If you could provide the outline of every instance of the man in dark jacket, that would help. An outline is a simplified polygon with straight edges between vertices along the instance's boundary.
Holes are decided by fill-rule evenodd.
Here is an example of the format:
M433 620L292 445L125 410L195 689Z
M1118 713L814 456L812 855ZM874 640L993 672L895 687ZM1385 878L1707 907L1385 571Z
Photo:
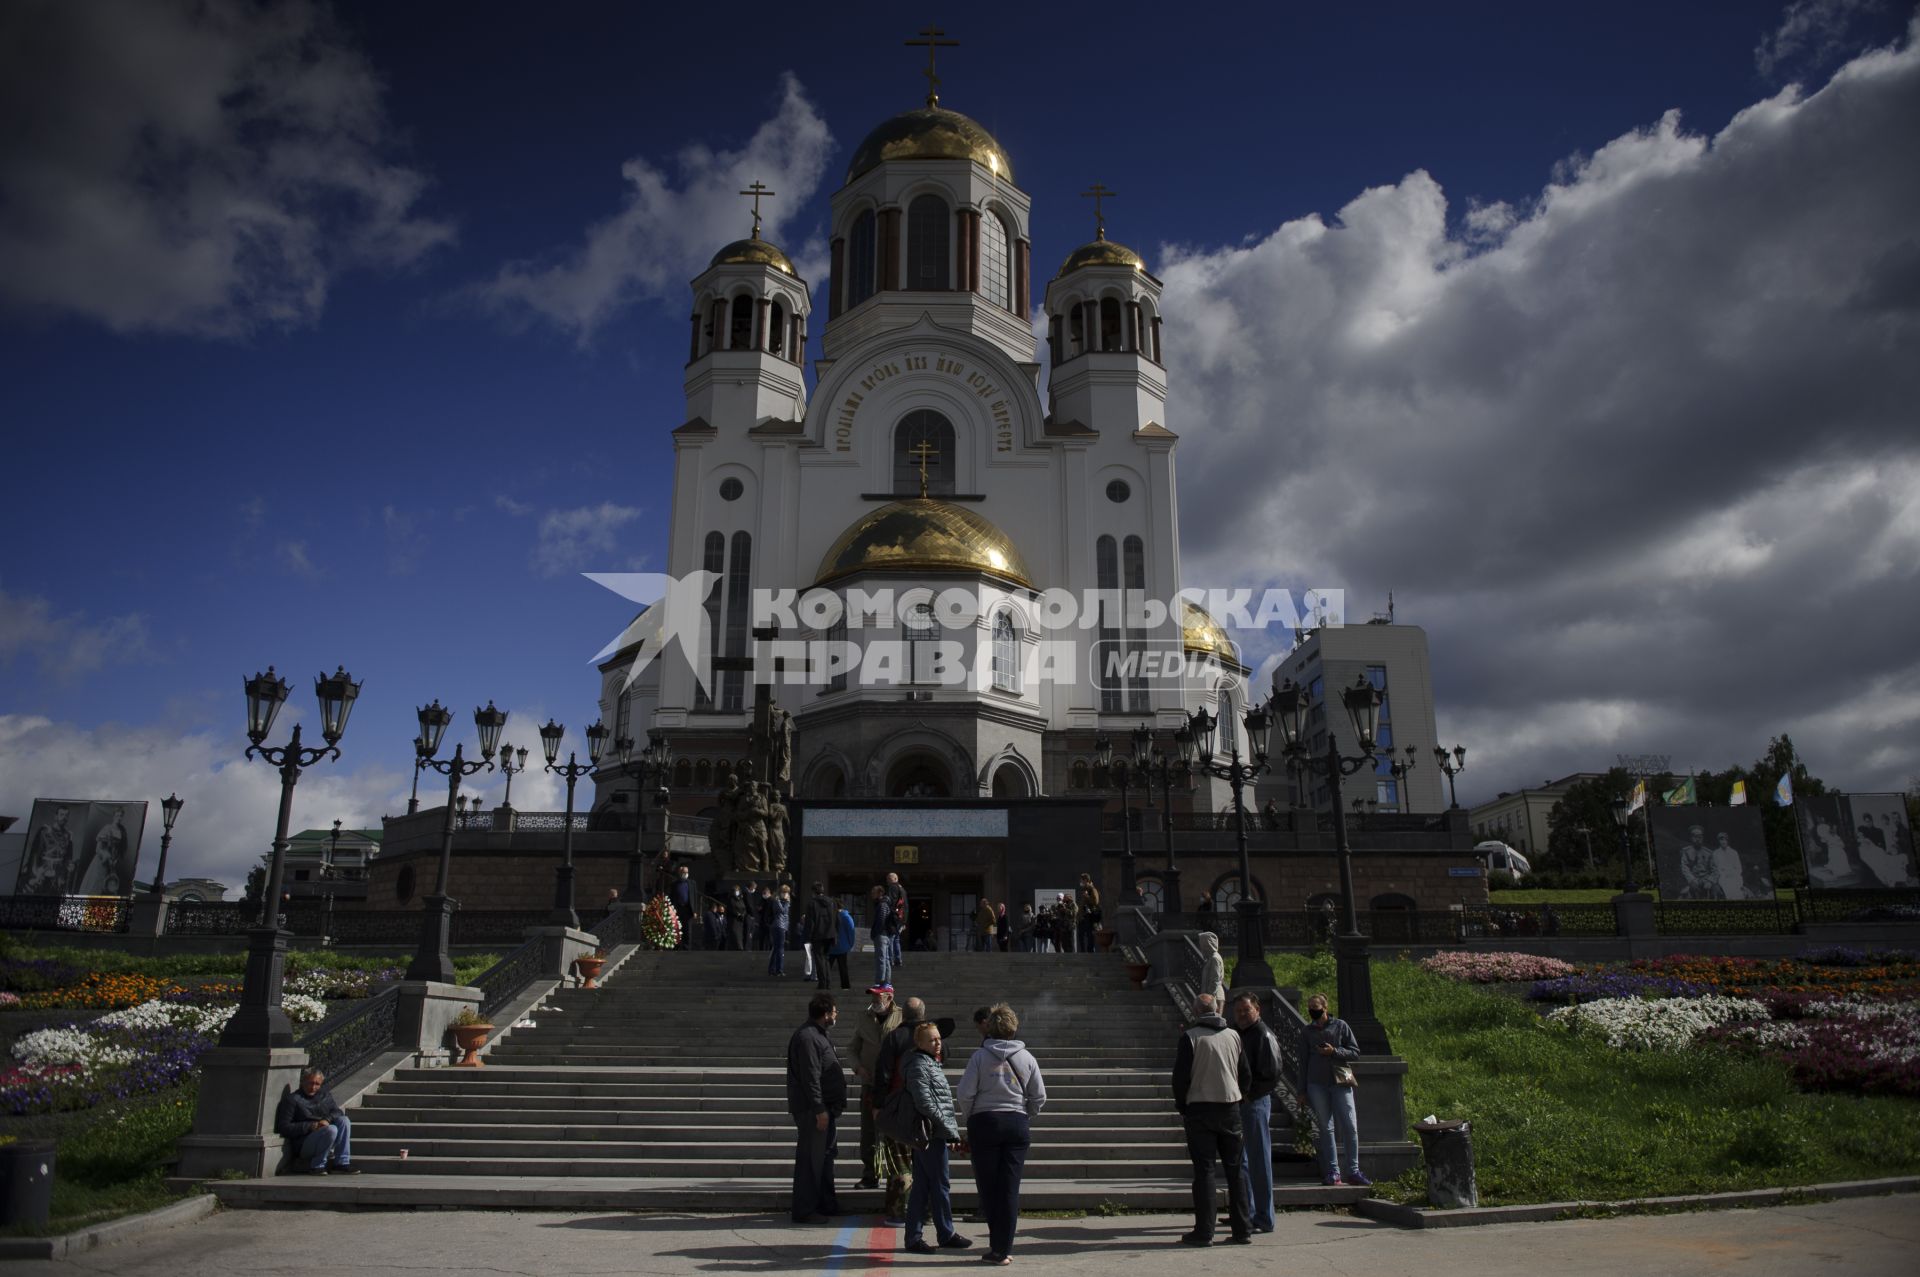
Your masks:
M1271 1100L1281 1081L1282 1065L1279 1044L1271 1028L1262 1020L1260 1003L1252 992L1243 992L1234 998L1233 1009L1251 1079L1239 1105L1243 1134L1243 1170L1252 1231L1270 1234L1275 1227L1272 1185Z
M1215 1160L1223 1165L1228 1190L1232 1243L1250 1244L1251 1230L1242 1178L1243 1136L1239 1105L1253 1081L1240 1038L1217 1012L1213 995L1200 994L1195 1000L1196 1015L1180 1040L1171 1084L1176 1107L1183 1117L1193 1176L1194 1229L1179 1239L1191 1246L1211 1246L1215 1229Z
M294 1167L299 1173L327 1175L329 1160L336 1174L359 1174L359 1168L352 1163L350 1147L351 1122L325 1085L325 1073L319 1069L309 1068L302 1071L299 1085L282 1099L276 1112L275 1131L293 1145Z
M681 922L681 938L679 948L692 949L693 891L688 865L680 865L677 870L677 874L671 885L670 901Z
M871 906L870 938L874 946L875 956L875 986L890 986L892 965L892 942L898 931L897 918L886 895L884 885L875 885L870 892Z
M828 965L837 927L837 910L831 898L827 896L822 883L814 882L812 897L808 904L804 919L805 934L813 957L813 964L818 988L823 990L828 987ZM848 978L845 960L843 955L840 960L841 986L848 987Z
M833 1175L833 1157L836 1123L846 1104L845 1075L829 1032L837 1021L837 1008L830 994L817 992L809 1002L809 1020L794 1032L788 1044L786 1081L788 1109L797 1129L791 1212L796 1223L825 1223L839 1210Z

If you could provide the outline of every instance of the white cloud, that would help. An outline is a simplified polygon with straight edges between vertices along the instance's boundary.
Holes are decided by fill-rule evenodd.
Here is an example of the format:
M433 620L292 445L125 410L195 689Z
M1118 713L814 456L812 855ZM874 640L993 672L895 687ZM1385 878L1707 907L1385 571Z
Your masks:
M81 316L120 332L149 331L227 337L314 322L336 274L350 267L404 267L453 236L450 226L414 213L427 179L383 157L392 147L377 76L321 3L298 0L266 7L229 0L96 0L74 5L41 1L0 6L0 117L9 120L8 159L0 171L0 299L27 312Z
M504 494L497 494L494 499L495 507L512 516L520 517L530 514L533 510L532 506L514 499Z
M541 319L587 342L599 326L624 308L649 298L681 299L688 280L705 268L718 240L714 228L736 227L742 239L750 229L750 209L737 192L758 179L778 194L764 203L763 237L778 244L794 216L819 188L832 147L831 134L792 74L783 77L780 105L740 151L716 151L702 144L687 145L676 158L677 180L642 156L628 159L621 169L629 188L621 211L588 227L580 246L550 253L540 260L510 262L472 291L490 311L513 320ZM815 239L800 247L800 256L817 271L825 250Z
M603 502L595 506L549 511L541 518L536 546L532 556L533 565L544 576L557 576L610 562L617 549L619 529L641 516L641 509Z
M320 570L312 561L305 540L280 542L277 548L278 558L283 568L290 573L311 580L318 579L322 574Z
M32 658L43 675L64 682L112 663L121 664L152 659L149 625L144 614L130 613L94 621L82 613L59 615L47 599L37 596L13 595L0 588L0 666L11 666L18 657Z
M1909 154L1920 109L1920 53L1905 45L1858 56L1811 96L1791 89L1745 109L1713 137L1686 132L1674 114L1562 165L1536 198L1508 208L1472 205L1456 224L1439 182L1424 171L1354 197L1334 224L1303 217L1244 247L1165 254L1171 428L1183 434L1184 520L1187 577L1343 588L1356 615L1397 587L1401 618L1429 629L1444 744L1466 743L1486 791L1607 765L1615 750L1663 752L1702 768L1754 759L1772 734L1789 729L1828 781L1856 787L1897 785L1920 737L1920 712L1904 697L1869 690L1920 684L1920 438L1912 431L1920 381L1920 171Z
M1772 77L1787 63L1803 56L1815 60L1831 55L1842 46L1850 26L1856 17L1882 7L1881 0L1795 0L1785 8L1780 25L1760 41L1754 51L1755 64L1762 75Z

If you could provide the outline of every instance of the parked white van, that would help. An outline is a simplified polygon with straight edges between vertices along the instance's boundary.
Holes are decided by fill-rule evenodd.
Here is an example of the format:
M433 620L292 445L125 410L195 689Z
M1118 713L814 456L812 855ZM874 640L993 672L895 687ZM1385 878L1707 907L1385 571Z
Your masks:
M1481 856L1486 869L1490 872L1498 870L1510 873L1517 883L1532 871L1530 863L1524 855L1501 841L1494 840L1477 843L1474 851Z

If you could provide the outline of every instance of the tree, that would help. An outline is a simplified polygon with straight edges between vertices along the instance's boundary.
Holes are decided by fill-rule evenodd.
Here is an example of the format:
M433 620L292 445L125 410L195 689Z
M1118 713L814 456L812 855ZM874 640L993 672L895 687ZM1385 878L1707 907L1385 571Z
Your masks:
M263 897L268 869L264 860L249 870L244 886L243 903L252 906L258 906Z

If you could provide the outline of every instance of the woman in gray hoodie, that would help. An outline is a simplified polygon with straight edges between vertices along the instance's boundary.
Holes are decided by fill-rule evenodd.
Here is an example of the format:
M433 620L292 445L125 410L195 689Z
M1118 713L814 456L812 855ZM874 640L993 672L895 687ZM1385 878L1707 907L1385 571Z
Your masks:
M1030 1142L1030 1119L1040 1112L1047 1096L1038 1063L1015 1036L1020 1022L1011 1007L1002 1002L991 1007L985 1026L987 1039L970 1057L957 1094L958 1109L965 1122L978 1193L989 1225L990 1249L983 1259L992 1265L1008 1264L1018 1218L1021 1178Z

